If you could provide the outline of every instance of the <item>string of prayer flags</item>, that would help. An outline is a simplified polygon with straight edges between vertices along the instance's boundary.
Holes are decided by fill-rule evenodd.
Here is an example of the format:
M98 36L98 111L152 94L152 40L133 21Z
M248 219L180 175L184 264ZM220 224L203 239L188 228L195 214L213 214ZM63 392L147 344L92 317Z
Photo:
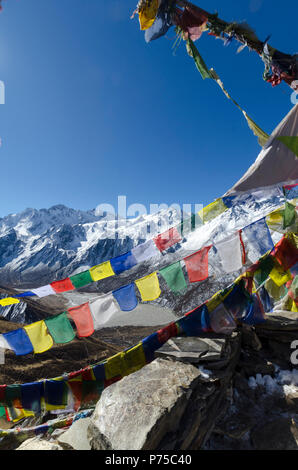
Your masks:
M227 273L231 273L240 270L242 267L242 256L240 239L238 231L237 233L232 235L224 240L216 244L215 247L221 259L223 270Z
M212 220L227 210L228 208L224 203L222 199L221 198L216 200L207 206L202 209L198 214L204 224L211 221Z
M61 293L74 290L74 287L70 279L71 278L66 278L66 279L55 281L50 284L53 289L54 289L55 293Z
M125 271L130 269L135 266L137 262L134 256L131 251L122 255L114 258L110 260L111 266L115 274L120 274Z
M18 304L20 301L17 299L9 297L5 298L0 300L0 306L4 307L7 306L15 304Z
M144 302L156 300L160 295L161 293L157 272L155 272L151 274L140 279L135 281L136 284L141 295L142 301Z
M29 354L33 352L33 347L31 342L26 332L22 328L6 333L4 333L3 336L8 343L10 347L18 357L20 355L25 355Z
M242 231L246 238L249 244L249 250L248 254L250 261L254 263L265 254L270 251L274 248L274 246L269 229L266 223L266 219L264 218L245 227Z
M62 314L46 319L45 322L49 332L53 339L56 344L65 344L72 341L75 337L75 333L71 324L67 316L67 312L63 312Z
M89 301L89 304L95 330L101 329L113 316L119 312L119 306L116 300L112 294L105 294L94 300Z
M124 311L130 311L134 310L137 306L138 305L138 301L135 292L135 288L134 283L132 283L119 289L114 291L112 293L114 297L117 301L121 310Z
M24 328L33 346L34 352L36 354L40 354L50 349L53 345L53 341L52 337L48 334L47 327L44 321L39 321L32 324L25 326Z
M75 289L78 289L87 285L93 282L91 275L89 270L87 270L83 272L70 277L71 282Z
M77 329L77 333L79 338L84 337L88 337L94 333L94 325L93 320L88 302L79 306L68 309L69 314L75 323Z
M209 274L208 269L208 255L212 245L204 248L196 253L185 258L184 259L185 264L188 276L190 283L201 282L207 279Z
M140 263L152 258L156 256L160 256L160 251L158 250L156 245L153 240L148 240L148 241L137 246L131 250L133 255L137 262L138 263Z
M182 292L186 289L187 289L187 285L183 272L180 261L177 262L160 270L159 271L159 272L166 282L170 290L176 294L180 294Z
M234 331L236 327L236 323L232 317L225 308L224 304L222 303L211 313L210 314L210 324L211 328L215 333L226 334L230 334Z
M158 235L154 240L155 243L159 251L162 252L174 245L182 240L182 238L178 231L176 227L172 227L167 231L163 233Z
M95 282L115 275L115 274L112 268L110 261L108 261L93 267L89 270L92 280Z

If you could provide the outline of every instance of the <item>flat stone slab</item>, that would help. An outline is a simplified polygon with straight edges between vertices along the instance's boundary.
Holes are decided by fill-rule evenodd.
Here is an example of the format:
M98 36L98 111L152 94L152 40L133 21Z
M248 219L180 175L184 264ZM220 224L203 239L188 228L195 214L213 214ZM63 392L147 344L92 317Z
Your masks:
M87 437L87 430L90 423L90 418L84 418L74 422L70 428L65 432L58 437L57 440L59 444L69 446L75 450L91 450L91 446Z
M193 363L198 363L223 360L225 348L226 350L226 338L218 338L188 337L177 337L171 339L155 352L155 357L171 357L177 360Z

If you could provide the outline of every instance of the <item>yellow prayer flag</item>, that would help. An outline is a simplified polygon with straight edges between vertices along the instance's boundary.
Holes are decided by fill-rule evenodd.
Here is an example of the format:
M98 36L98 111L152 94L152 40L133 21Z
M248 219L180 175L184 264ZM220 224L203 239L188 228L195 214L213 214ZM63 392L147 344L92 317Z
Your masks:
M274 281L270 278L268 278L265 284L265 287L269 295L276 301L280 300L282 298L287 294L287 290L285 286L277 286Z
M155 300L159 297L161 293L157 272L155 272L151 274L140 279L135 281L141 295L142 301L146 302L147 301L151 301Z
M124 353L124 362L123 360L124 365L123 376L128 375L140 369L144 366L146 365L146 359L142 343L139 343L139 344L132 348L128 350Z
M145 30L150 28L154 22L156 17L160 2L160 0L151 0L150 2L146 2L145 6L139 11L139 16L140 26L141 30Z
M125 353L121 352L109 358L105 364L104 363L106 380L109 380L118 376L123 376L124 367L123 360L124 354Z
M228 209L226 205L224 203L222 199L217 199L217 200L207 206L197 213L202 220L204 224L210 221Z
M0 302L0 306L7 306L17 304L20 302L18 299L9 297L7 298L1 299Z
M269 214L266 218L266 222L270 230L279 232L280 233L284 233L283 224L283 212L285 212L281 209L279 209Z
M112 268L110 261L108 261L93 267L89 270L90 272L91 277L94 282L104 279L111 276L114 276L115 274Z
M31 342L33 346L34 353L39 354L45 352L53 346L53 341L52 337L48 334L47 327L43 320L29 325L24 327L24 329L28 335Z
M273 282L279 287L283 286L284 284L292 279L292 276L290 271L285 271L282 266L280 266L277 262L272 270L269 275Z

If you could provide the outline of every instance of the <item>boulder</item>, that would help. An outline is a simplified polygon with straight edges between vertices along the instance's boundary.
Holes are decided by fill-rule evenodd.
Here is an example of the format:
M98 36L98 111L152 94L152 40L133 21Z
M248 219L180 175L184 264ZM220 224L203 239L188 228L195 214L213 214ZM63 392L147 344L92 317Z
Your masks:
M90 450L91 448L89 441L87 437L87 430L90 422L90 418L84 418L74 422L68 430L57 437L57 441L62 447L67 448L74 450Z
M34 437L23 442L16 450L23 451L50 451L65 450L55 441L48 441L44 439L41 439L37 437Z

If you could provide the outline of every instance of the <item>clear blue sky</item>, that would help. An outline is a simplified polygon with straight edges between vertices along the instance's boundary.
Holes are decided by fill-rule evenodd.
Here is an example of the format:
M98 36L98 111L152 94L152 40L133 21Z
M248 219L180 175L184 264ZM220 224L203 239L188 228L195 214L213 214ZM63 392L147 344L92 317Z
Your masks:
M227 99L212 80L203 81L182 44L174 56L172 48L175 33L172 28L166 37L146 45L137 18L129 20L137 0L5 0L0 18L0 79L6 84L6 105L0 105L1 169L0 217L32 207L39 208L62 204L78 209L91 209L102 203L116 204L118 195L127 195L128 204L137 203L208 203L224 193L244 172L255 159L260 148L238 109ZM291 89L285 84L273 88L262 80L263 64L257 54L246 50L236 55L238 43L225 47L222 42L205 34L196 44L209 67L214 67L231 94L265 131L270 133L292 106L290 101ZM211 12L218 11L220 17L228 21L245 20L254 28L261 40L272 34L270 44L284 52L297 53L297 3L292 0L279 1L275 0L202 0L199 5Z

